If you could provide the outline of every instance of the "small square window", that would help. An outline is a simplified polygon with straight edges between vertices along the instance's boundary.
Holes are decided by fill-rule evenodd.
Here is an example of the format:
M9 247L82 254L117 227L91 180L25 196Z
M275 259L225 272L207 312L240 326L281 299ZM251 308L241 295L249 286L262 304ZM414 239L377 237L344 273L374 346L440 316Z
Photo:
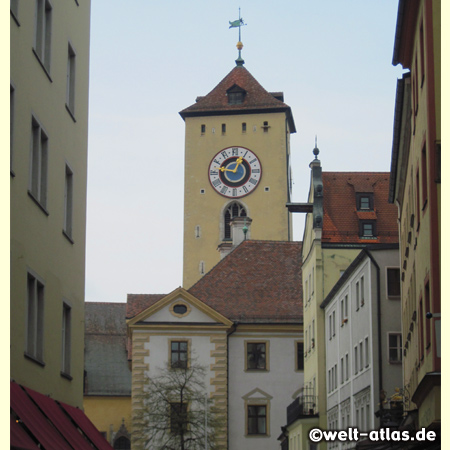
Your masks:
M376 235L376 230L375 221L360 220L360 236L363 238L374 238Z
M357 209L358 210L373 210L373 193L357 193L356 195Z

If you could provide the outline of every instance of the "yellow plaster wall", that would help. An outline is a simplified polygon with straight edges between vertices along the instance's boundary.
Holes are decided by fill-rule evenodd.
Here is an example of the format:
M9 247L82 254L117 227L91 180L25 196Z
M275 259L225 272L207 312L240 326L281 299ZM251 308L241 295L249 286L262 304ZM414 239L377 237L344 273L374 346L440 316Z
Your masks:
M85 396L83 400L84 412L100 432L106 432L108 442L112 443L111 426L114 433L116 433L124 422L124 424L130 434L131 434L131 397Z
M246 207L248 216L253 220L250 233L253 240L289 240L290 215L285 206L288 198L287 175L287 154L289 143L289 135L287 128L286 117L284 113L198 117L186 118L184 233L184 250L183 287L188 288L199 279L201 275L199 270L200 262L205 261L205 273L220 261L220 255L216 248L222 241L221 223L226 206L235 200L221 196L211 187L208 175L208 167L213 157L222 149L233 146L242 146L250 149L259 157L262 167L262 175L259 185L252 193L238 200ZM269 130L266 134L262 128L264 120L269 123ZM226 124L226 134L222 136L221 129L222 123ZM200 226L200 238L196 238L195 227ZM247 124L247 133L242 133L242 122ZM206 126L205 135L201 134L201 124ZM265 192L264 187L270 187L270 192ZM200 189L205 189L205 194L200 194Z
M35 20L35 1L18 2L17 24L11 15L10 32L11 46L10 76L14 91L12 146L12 162L10 182L11 210L10 222L11 228L10 262L11 278L11 377L17 382L66 403L82 407L83 396L85 242L87 161L88 91L90 2L52 2L51 64L47 75L33 51ZM27 270L32 270L45 284L44 315L44 367L24 357L26 338L27 294ZM46 212L28 194L29 187L32 113L48 135L48 179ZM71 306L71 371L72 381L61 376L61 332L63 299ZM65 170L66 162L73 170L73 243L63 235ZM68 47L69 40L76 53L75 121L66 109L66 94Z

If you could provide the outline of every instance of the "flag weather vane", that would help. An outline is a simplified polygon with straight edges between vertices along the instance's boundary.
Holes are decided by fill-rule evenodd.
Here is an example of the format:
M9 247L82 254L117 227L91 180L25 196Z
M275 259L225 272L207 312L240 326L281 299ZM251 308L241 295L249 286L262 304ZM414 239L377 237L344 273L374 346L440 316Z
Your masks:
M229 28L239 28L239 40L237 44L237 46L239 53L237 61L236 59L236 64L241 67L244 63L244 61L241 56L241 51L243 47L243 45L241 41L241 27L246 25L240 15L240 7L239 9L239 19L234 21L229 21L229 25L230 24Z

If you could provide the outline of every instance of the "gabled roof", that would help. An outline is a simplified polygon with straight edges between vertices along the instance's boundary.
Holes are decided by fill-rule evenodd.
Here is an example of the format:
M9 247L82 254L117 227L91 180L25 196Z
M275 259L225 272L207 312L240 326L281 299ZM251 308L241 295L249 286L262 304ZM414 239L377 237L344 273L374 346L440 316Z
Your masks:
M230 114L248 114L268 112L285 112L289 122L291 133L295 132L295 126L290 107L278 98L283 98L282 93L278 92L275 95L265 90L251 74L247 69L241 66L236 66L214 89L205 96L197 98L197 102L181 111L180 114L183 119L193 116L223 115ZM228 104L227 91L234 86L238 86L245 91L245 95L243 103L239 104Z
M385 243L398 243L397 206L388 203L390 172L323 172L323 205L324 215L322 237L322 243L353 243L362 244ZM373 193L374 210L369 212L357 211L356 202L356 193ZM360 239L359 220L376 220L376 239Z
M242 243L187 291L235 323L302 323L303 317L301 271L302 263L301 254L302 242L257 241L249 240Z
M85 307L85 366L86 376L85 395L99 395L124 396L131 395L131 372L128 365L127 344L127 331L125 319L126 303L108 303L86 302Z
M153 305L166 296L168 294L128 294L127 297L126 319L131 319L144 310Z

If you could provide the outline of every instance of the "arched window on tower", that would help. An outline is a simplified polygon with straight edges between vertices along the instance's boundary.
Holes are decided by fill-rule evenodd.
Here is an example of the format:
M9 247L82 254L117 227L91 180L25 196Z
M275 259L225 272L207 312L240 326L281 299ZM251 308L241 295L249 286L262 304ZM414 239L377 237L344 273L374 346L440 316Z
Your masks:
M226 209L224 215L224 240L232 240L231 233L231 227L230 222L232 218L237 217L246 217L247 213L245 209L242 205L237 202L232 202Z
M129 450L131 447L130 441L127 437L123 436L122 436L115 440L113 449L114 448L116 450Z

